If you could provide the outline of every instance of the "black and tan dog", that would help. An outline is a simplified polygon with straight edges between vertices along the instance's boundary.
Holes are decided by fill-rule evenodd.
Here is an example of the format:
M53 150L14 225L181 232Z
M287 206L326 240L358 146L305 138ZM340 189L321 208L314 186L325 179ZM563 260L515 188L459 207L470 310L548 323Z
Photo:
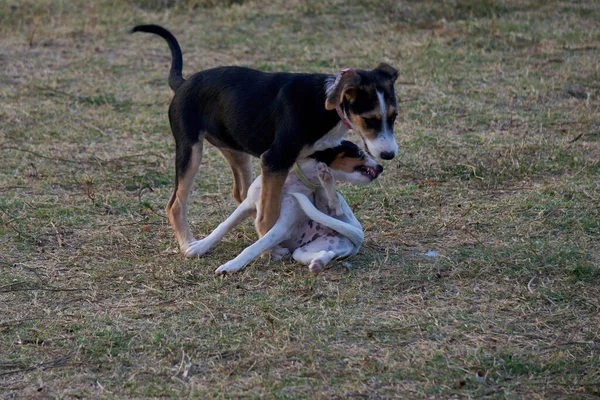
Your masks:
M194 240L187 221L187 203L190 190L201 161L204 138L218 148L231 166L234 178L233 195L238 203L244 200L252 180L251 156L260 157L262 173L262 188L256 224L260 236L266 234L279 217L282 189L288 173L297 158L328 147L337 142L352 128L361 136L364 148L376 158L389 160L395 157L398 148L393 133L393 126L397 113L396 98L393 85L398 75L397 69L383 63L370 71L347 69L337 75L290 73L266 73L247 68L231 66L214 68L196 73L186 80L182 76L182 54L178 42L170 32L158 25L139 25L131 31L154 33L166 40L171 51L172 61L168 82L175 94L169 109L169 120L176 144L176 178L174 191L167 207L167 214L183 253Z

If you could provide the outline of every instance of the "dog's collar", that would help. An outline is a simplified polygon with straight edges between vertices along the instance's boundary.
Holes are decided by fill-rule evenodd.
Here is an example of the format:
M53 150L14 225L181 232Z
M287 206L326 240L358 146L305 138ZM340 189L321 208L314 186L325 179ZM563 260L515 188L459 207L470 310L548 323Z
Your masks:
M342 122L348 129L352 130L353 128L349 121L348 120L345 116L341 108L341 106L336 106L335 110L336 110Z
M342 122L348 129L352 130L353 128L351 124L346 117L343 112L340 105L337 105L335 109ZM349 67L351 68L346 68L342 70L336 79L336 83L334 85L335 87L341 78L345 73L350 71L354 71L354 68Z
M320 187L322 185L312 183L303 173L300 168L297 162L293 164L293 170L295 174L302 183L308 188L312 191L313 191Z

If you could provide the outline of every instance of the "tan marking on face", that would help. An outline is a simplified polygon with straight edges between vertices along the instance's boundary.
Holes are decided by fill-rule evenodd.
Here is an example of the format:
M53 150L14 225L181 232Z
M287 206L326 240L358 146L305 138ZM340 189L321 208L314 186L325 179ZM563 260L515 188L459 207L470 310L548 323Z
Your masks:
M358 115L350 114L349 117L351 123L358 131L358 133L366 139L371 140L375 140L377 137L379 132L378 131L367 128L363 118Z
M387 118L391 117L394 113L397 113L397 107L392 106L390 102L390 96L388 91L379 91L379 93L383 96L384 100L384 104L386 117ZM381 104L378 111L381 116Z
M380 120L381 120L381 116L380 112L374 110L374 111L366 113L359 115L364 119L374 118Z
M351 173L355 171L356 167L362 166L366 164L366 161L364 160L352 157L346 157L344 152L339 154L329 166L330 168L348 173Z

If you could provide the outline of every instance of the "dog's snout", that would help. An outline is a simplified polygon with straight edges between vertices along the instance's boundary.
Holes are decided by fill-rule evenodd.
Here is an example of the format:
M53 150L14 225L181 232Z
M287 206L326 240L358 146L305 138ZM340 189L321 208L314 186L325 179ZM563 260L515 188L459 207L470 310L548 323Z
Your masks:
M380 154L380 158L384 160L390 160L394 158L395 157L395 153L393 152L387 151L389 152L381 152Z
M376 164L375 170L377 174L378 175L382 173L383 171L383 166L382 166L378 164L377 166Z

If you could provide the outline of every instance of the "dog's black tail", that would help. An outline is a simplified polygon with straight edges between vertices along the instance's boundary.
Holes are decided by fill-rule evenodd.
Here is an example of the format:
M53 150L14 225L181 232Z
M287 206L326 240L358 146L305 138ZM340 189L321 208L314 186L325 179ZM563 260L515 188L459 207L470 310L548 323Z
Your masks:
M157 25L137 25L131 31L131 33L138 32L144 32L156 34L166 40L171 52L172 62L168 80L169 86L175 92L185 81L182 75L183 62L181 49L174 35L166 29Z

